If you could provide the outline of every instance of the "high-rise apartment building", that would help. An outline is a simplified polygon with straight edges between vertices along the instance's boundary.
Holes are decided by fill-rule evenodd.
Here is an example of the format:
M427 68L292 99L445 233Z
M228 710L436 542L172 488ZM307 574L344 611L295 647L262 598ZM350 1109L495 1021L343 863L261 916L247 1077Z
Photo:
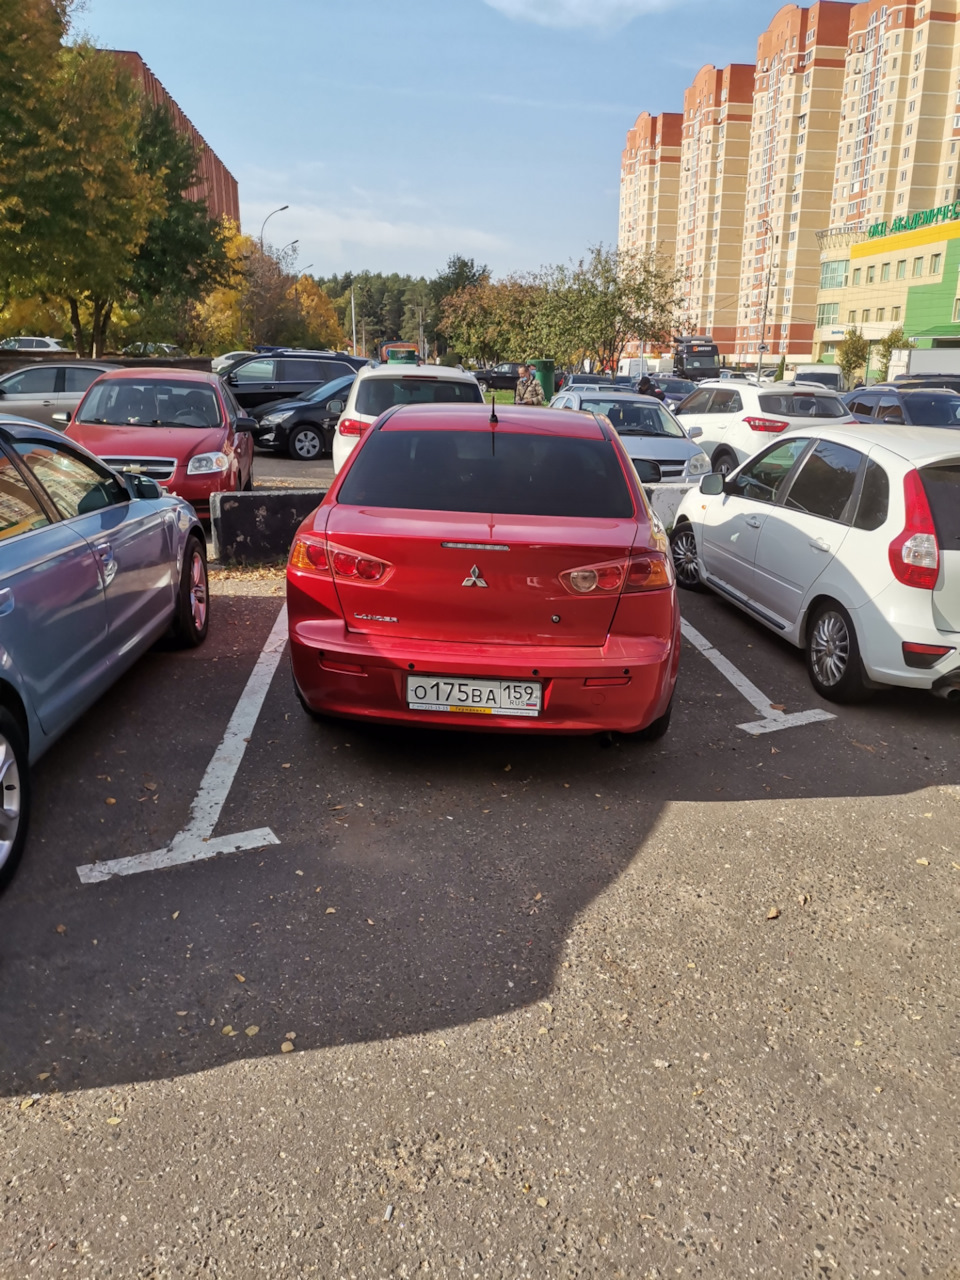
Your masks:
M663 113L657 116L642 112L628 133L621 164L619 247L644 253L655 251L672 261L676 250L678 192L682 125L682 116L678 113Z
M829 225L844 69L851 4L822 0L808 9L788 4L779 10L758 43L744 238L740 277L740 309L736 347L738 358L750 363L765 346L771 363L782 355L791 361L811 358L820 261L817 233Z
M676 263L683 276L683 328L692 334L711 334L722 355L733 355L736 343L738 299L755 67L735 64L719 69L711 65L703 66L685 93L680 171Z

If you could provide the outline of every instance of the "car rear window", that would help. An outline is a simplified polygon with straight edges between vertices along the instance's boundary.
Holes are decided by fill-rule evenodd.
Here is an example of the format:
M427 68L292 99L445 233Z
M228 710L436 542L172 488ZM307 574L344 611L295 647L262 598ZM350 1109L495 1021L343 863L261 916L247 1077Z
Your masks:
M904 394L903 398L913 425L960 427L960 394L949 394L943 391L928 393L918 391Z
M939 544L946 550L960 550L960 459L946 463L920 468L920 476L930 505Z
M881 527L887 519L890 487L886 470L872 459L868 459L857 513L853 523L856 528L870 531Z
M338 491L338 501L343 504L406 509L588 518L628 518L634 514L633 500L612 441L545 435L468 431L377 431L364 443Z
M838 396L796 392L798 393L771 393L761 394L759 398L760 409L765 413L781 415L790 418L840 418L849 415L849 410Z
M398 376L394 377L370 377L362 380L357 390L355 412L367 416L378 416L395 405L431 403L482 403L483 399L478 383L431 377Z

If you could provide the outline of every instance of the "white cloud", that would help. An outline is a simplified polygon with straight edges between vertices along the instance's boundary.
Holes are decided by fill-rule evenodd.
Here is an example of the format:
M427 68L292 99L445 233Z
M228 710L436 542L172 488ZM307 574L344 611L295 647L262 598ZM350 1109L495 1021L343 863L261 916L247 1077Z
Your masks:
M668 7L672 0L484 0L488 5L512 19L537 23L541 25L563 28L590 27L608 29L625 25L638 16Z

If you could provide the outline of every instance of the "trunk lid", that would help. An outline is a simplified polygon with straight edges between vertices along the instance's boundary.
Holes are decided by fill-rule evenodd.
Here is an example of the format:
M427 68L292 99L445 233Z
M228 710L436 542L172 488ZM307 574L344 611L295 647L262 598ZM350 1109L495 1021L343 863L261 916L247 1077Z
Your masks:
M941 569L932 598L935 625L942 632L960 632L960 460L952 459L943 463L920 468L920 475L933 517L941 559Z
M606 640L619 600L619 591L578 596L563 588L559 573L627 556L638 528L634 518L572 518L439 512L334 505L329 514L325 536L336 545L388 563L392 570L378 583L336 577L336 590L347 626L352 631L398 638L466 643L601 646Z

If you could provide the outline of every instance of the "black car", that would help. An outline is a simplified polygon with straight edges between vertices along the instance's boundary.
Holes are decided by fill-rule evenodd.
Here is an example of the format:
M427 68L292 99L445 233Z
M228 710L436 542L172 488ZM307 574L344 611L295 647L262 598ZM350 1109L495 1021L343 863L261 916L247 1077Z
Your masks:
M259 425L253 437L259 447L287 453L293 458L306 461L331 453L334 433L338 419L344 408L348 393L357 374L351 373L324 384L306 396L278 402L253 411L253 416Z
M608 375L583 373L566 373L563 378L558 390L565 390L580 386L604 385L615 386L614 379ZM617 384L626 389L633 389L631 384L638 380L631 378L625 378L623 382Z
M878 384L868 388L862 388L848 393L842 397L853 415L861 422L879 422L923 426L936 426L960 428L960 393L942 388L905 389L899 384Z
M249 411L308 394L334 379L353 374L371 361L340 352L304 352L284 351L272 354L248 357L231 366L222 376L241 406Z
M505 362L489 368L479 369L474 371L482 392L489 390L508 390L515 391L519 378L520 363Z

